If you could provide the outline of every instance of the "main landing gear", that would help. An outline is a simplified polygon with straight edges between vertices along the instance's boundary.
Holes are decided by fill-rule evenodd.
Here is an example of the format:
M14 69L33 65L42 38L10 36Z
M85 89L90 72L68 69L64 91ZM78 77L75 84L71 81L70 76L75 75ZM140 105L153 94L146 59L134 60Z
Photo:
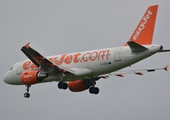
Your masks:
M95 79L92 84L93 84L89 89L89 93L94 94L98 94L99 92L99 88L94 86L96 85Z
M92 94L98 94L99 92L99 88L94 86L93 86L89 88L89 92Z
M30 96L29 92L28 94L29 90L29 87L30 89L31 85L26 85L27 89L26 87L27 92L25 93L24 92L24 97L27 98L31 97Z
M58 88L61 89L67 90L66 89L68 88L68 84L65 82L59 82L58 84Z

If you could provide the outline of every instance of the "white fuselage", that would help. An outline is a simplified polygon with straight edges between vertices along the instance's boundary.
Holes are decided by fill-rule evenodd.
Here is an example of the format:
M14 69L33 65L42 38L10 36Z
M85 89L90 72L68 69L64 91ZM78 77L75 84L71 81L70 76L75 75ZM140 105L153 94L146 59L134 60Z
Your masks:
M64 78L65 81L68 81L82 79L87 79L91 77L97 77L97 76L113 72L121 69L131 65L154 54L158 52L159 51L161 46L159 45L142 45L147 48L148 48L148 50L141 52L132 52L131 48L128 46L110 48L81 52L52 56L47 57L50 61L58 65L68 68L72 70L76 73L76 75L70 74L66 74ZM13 65L13 67L5 74L4 79L8 79L8 81L5 81L11 84L18 85L22 85L21 78L21 73L26 71L39 69L29 60L24 60ZM59 77L56 76L58 75L50 74L48 78L44 79L43 82L60 81Z

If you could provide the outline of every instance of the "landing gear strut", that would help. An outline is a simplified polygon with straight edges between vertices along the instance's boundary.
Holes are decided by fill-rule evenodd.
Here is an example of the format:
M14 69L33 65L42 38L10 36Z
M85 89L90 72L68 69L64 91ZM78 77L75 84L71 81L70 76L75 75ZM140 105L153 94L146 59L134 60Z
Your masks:
M27 98L31 97L30 96L29 92L28 94L29 90L29 87L30 89L31 85L26 85L27 89L26 87L27 92L25 93L24 92L24 97Z
M64 81L63 76L64 78L66 74L64 74L66 73L61 71L58 75L58 77L59 77L61 81L58 83L58 88L60 89L64 89L65 91L68 87L68 84L65 82Z

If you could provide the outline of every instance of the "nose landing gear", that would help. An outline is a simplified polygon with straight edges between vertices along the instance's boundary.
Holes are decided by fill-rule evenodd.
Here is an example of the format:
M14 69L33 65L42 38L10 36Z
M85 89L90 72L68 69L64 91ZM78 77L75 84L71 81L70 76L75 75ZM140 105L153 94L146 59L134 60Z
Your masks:
M30 93L28 93L29 91L29 87L30 89L31 85L26 85L27 89L26 87L27 92L25 94L24 92L24 97L27 98L31 97L30 96Z

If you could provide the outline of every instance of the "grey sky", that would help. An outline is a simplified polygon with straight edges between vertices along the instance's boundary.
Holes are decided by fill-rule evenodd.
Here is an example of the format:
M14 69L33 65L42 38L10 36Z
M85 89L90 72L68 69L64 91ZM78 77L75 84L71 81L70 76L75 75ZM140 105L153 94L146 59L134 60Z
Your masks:
M143 76L131 75L126 75L123 79L112 75L109 79L97 81L97 85L100 89L100 93L97 95L92 95L87 91L77 93L73 93L68 90L64 91L57 88L57 82L34 85L30 88L31 97L29 99L25 99L23 95L26 91L24 86L13 86L5 84L2 79L5 73L14 63L28 58L19 50L22 46L31 41L31 46L45 56L93 49L118 46L122 45L128 40L148 6L151 5L158 4L159 5L154 35L153 39L153 43L157 44L161 44L166 48L170 48L170 22L170 13L169 8L170 2L167 0L143 0L139 1L131 0L70 0L52 0L48 1L44 0L31 0L27 1L17 0L0 0L0 41L1 65L0 74L1 78L0 85L0 120L22 120L20 119L28 120L32 119L39 120L52 120L56 119L71 120L79 119L84 120L114 120L161 120L170 120L169 110L170 112L170 76L169 72L160 71L153 73L148 73ZM170 53L163 53L161 54L157 54L149 58L134 65L129 69L134 69L160 67L170 64Z

